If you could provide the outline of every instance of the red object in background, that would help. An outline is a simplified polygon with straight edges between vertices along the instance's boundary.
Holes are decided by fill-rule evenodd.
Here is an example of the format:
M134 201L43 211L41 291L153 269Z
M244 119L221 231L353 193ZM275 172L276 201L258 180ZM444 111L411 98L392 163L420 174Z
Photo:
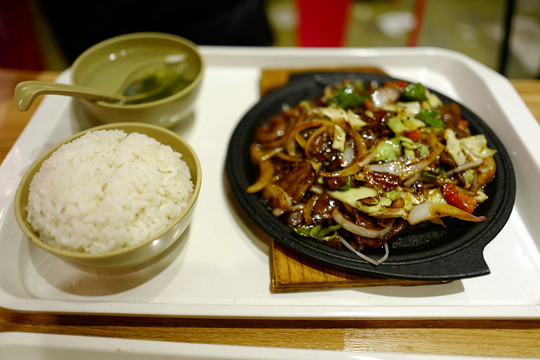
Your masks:
M413 47L418 45L424 18L426 8L428 0L415 0L413 12L414 20L413 28L411 30L408 37L407 46Z
M350 0L296 0L298 18L297 35L297 41L299 46L306 47L339 47L344 45L346 29L348 28Z
M34 26L34 22L28 1L22 0L0 0L0 67L30 70L43 70L44 66Z

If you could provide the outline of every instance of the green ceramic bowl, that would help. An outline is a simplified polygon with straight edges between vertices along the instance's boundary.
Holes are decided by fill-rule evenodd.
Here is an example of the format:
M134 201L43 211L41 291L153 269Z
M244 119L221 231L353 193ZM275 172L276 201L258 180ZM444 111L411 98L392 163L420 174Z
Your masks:
M173 132L160 126L137 123L120 123L116 124L107 124L89 129L74 135L57 144L37 159L30 167L21 180L16 193L14 206L16 219L21 230L34 244L48 252L70 263L89 268L107 268L111 269L126 268L141 264L159 255L175 242L187 227L191 220L200 190L202 181L201 167L197 156L191 146ZM182 154L182 158L189 167L194 185L194 191L186 207L178 217L169 223L166 227L153 237L135 245L111 251L96 254L77 252L72 252L55 248L41 241L38 235L27 221L27 213L25 209L28 203L29 187L32 179L40 168L42 163L56 150L62 145L71 141L83 135L87 132L102 129L121 129L128 133L135 132L147 135L162 143L170 146L176 151Z
M84 51L73 63L71 69L71 80L74 85L86 86L116 92L128 79L136 74L143 74L144 68L152 69L164 59L180 55L184 57L184 73L189 83L186 87L168 96L155 101L137 104L123 105L100 101L96 102L82 99L77 99L89 113L103 123L128 122L150 123L170 128L190 115L199 92L204 72L204 64L202 56L197 50L197 46L187 39L172 34L149 32L142 32L123 35L108 39L97 44Z

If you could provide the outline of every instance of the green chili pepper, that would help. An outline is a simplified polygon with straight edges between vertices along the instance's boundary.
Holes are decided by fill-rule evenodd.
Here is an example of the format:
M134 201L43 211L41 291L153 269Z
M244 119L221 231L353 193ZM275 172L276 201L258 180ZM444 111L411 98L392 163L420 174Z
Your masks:
M394 189L386 193L385 194L386 197L393 201L401 197L400 193Z
M350 189L352 186L353 182L351 177L348 177L346 183L338 187L337 190L341 191L345 191Z
M311 237L319 240L323 240L327 236L332 233L336 231L341 227L339 224L333 225L327 227L323 227L323 226L319 224L317 225L302 225L298 227L291 228L298 234L302 236Z
M422 121L427 125L431 127L438 128L443 128L444 124L440 118L438 118L439 112L438 110L430 109L423 109L417 114L417 118Z
M336 231L340 229L342 227L338 224L334 225L332 225L322 229L318 232L317 236L320 240L321 239Z
M309 236L314 237L318 237L318 235L322 228L322 225L315 225L314 228L313 226L309 232Z
M427 178L437 179L437 175L429 171L425 171L425 170L421 172L421 175Z
M412 101L415 100L419 101L424 100L427 98L426 91L425 87L419 83L414 84L410 83L412 84L407 85L404 90L403 95L404 99Z
M334 94L334 98L331 102L331 106L332 105L338 106L345 109L360 105L364 103L368 99L368 95L363 96L356 92L355 91L355 86L348 86L344 86L335 93Z
M307 225L301 225L303 226L293 227L291 228L298 234L304 236L309 236L309 233L312 227Z

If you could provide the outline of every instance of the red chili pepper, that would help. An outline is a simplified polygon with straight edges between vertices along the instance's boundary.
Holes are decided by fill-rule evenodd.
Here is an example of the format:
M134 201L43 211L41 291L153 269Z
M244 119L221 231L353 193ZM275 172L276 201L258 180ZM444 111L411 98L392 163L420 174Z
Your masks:
M468 121L463 119L459 121L456 127L458 128L456 129L462 130L462 131L466 129L467 129L468 125Z
M422 130L420 129L416 129L416 130L409 132L405 132L404 135L408 137L415 142L419 140L422 134Z
M451 205L455 206L471 214L476 208L477 202L474 198L467 195L459 191L454 184L450 183L445 183L442 188L443 193L446 201Z
M374 104L372 99L370 98L365 101L364 105L367 111L368 110L374 110L375 108Z
M405 81L397 80L395 81L389 81L385 82L385 86L393 87L398 89L403 90L409 83Z

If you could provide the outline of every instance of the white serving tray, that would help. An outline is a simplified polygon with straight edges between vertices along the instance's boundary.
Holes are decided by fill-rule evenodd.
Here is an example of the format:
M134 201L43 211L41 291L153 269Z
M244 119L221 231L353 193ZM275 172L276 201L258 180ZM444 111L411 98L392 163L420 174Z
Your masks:
M297 360L416 360L450 360L471 359L471 357L444 355L389 353L383 353L293 349L281 348L237 346L141 340L63 335L9 332L0 334L0 359L9 359L40 360L46 359L65 360L169 360L173 359L180 360L280 360L284 359ZM472 357L477 360L509 360L512 358Z
M481 64L459 53L433 48L324 49L201 47L208 67L193 119L174 129L190 143L199 155L203 170L203 183L200 198L190 227L174 247L158 261L136 270L120 273L90 272L73 267L38 249L27 240L17 226L13 211L13 198L19 181L26 169L43 151L71 134L94 125L78 109L70 98L59 96L46 97L0 167L0 306L22 311L99 314L132 314L166 316L208 316L213 317L386 319L407 318L540 318L540 208L536 184L540 176L540 127L508 80ZM515 167L517 182L517 197L513 212L506 226L486 248L484 253L491 275L437 285L408 287L376 287L281 294L270 293L269 239L247 219L228 192L224 179L224 160L230 135L245 112L257 102L260 70L266 68L330 66L379 66L392 76L422 83L451 97L473 110L490 125L506 146ZM69 69L59 76L58 82L69 82Z

